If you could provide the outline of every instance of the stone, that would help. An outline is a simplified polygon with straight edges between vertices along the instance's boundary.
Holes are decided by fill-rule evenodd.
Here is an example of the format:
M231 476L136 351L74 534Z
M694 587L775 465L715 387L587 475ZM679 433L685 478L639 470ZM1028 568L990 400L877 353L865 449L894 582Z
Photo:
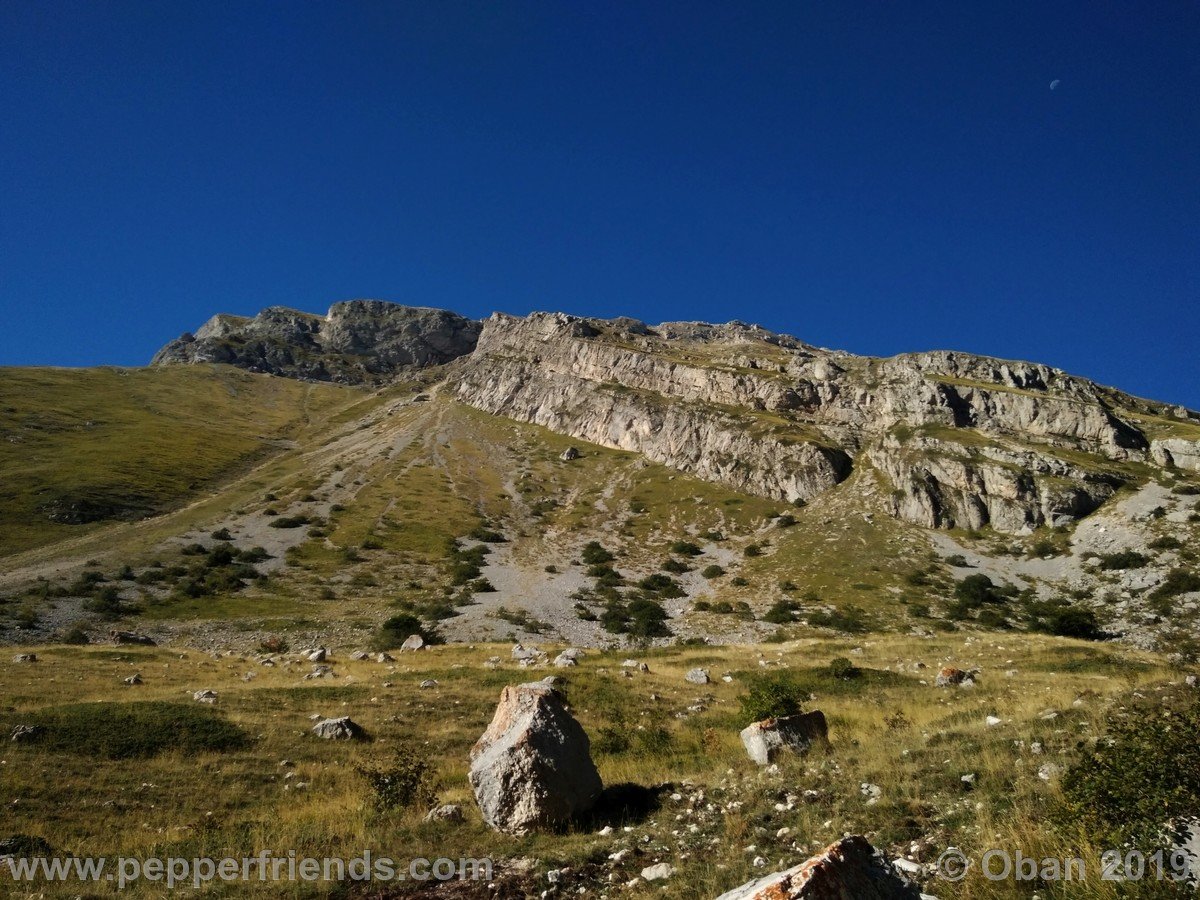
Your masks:
M571 461L579 459L581 455L578 449L573 446L566 448L559 457L563 461Z
M968 673L955 667L947 666L939 670L935 683L937 687L943 687L960 685L970 677Z
M511 649L511 658L516 661L524 662L528 662L536 660L544 654L536 647L526 647L519 643Z
M414 652L422 649L427 645L424 639L421 635L415 634L407 637L401 645L400 652Z
M128 644L150 646L156 646L156 642L148 636L136 632L126 631L111 631L110 636L114 643L121 644Z
M674 867L667 863L659 863L642 869L641 874L642 879L649 882L667 879L671 877L675 871Z
M348 716L321 719L311 729L319 738L335 740L348 740L361 739L366 736L364 730Z
M320 663L326 660L328 653L327 649L323 647L318 647L306 653L305 657L309 662Z
M574 667L578 665L576 657L572 656L567 656L565 652L560 654L555 658L553 663L555 667L565 668L568 667Z
M21 653L13 657L13 663L36 663L38 660L36 654L30 653Z
M134 686L143 684L143 681L139 673L136 673L123 679L124 685Z
M904 879L880 852L874 849L864 836L855 835L842 838L806 861L794 867L745 884L721 895L717 900L920 900L920 891Z
M10 741L18 743L27 742L35 740L44 730L41 726L25 724L19 724L14 727L10 733Z
M808 713L768 719L753 723L740 732L741 740L750 758L759 765L770 765L781 752L805 753L813 744L828 744L827 722L821 711L815 710Z
M423 819L428 822L437 821L453 823L461 823L464 819L464 814L461 806L457 804L444 804L429 811Z
M440 684L436 679L427 679L420 682L419 687L423 689L428 689L436 687Z
M387 663L394 662L396 659L386 652L378 652L374 658L377 663Z
M693 684L704 685L710 682L709 670L702 668L694 668L686 673L685 678L686 681Z
M583 729L567 709L561 694L547 684L537 682L505 687L490 725L471 749L469 779L485 823L505 833L524 834L531 830L562 825L593 807L602 790L602 782L590 755L590 743Z
M356 661L365 661L370 659L370 655L364 651L356 651L350 655L351 660Z
M217 693L211 690L205 689L193 693L193 701L208 704L215 704L217 700Z

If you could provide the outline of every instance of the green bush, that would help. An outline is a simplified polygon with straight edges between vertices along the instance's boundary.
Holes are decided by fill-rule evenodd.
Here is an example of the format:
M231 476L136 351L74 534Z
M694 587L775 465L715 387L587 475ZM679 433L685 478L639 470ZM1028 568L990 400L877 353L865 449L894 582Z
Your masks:
M1116 553L1100 555L1099 569L1107 571L1134 569L1142 568L1150 561L1148 556L1136 551L1127 550Z
M690 557L695 557L700 555L704 552L700 547L693 542L680 540L673 543L670 549L672 553L679 555Z
M870 629L865 615L859 607L852 605L848 605L829 612L818 610L808 615L808 623L815 627L824 627L847 633L861 633Z
M419 753L406 747L395 750L394 758L389 765L380 767L362 766L355 770L367 783L374 807L380 811L412 808L429 809L437 803L433 765L427 754Z
M682 574L691 571L690 567L685 563L674 558L668 558L661 567L663 571L675 574Z
M746 725L765 719L798 714L803 711L802 703L807 694L798 683L798 679L793 674L785 672L764 674L753 674L747 678L747 693L740 697L741 717Z
M686 593L674 579L660 573L655 573L639 581L637 586L645 591L656 594L662 599L675 599L685 597Z
M312 521L308 515L304 514L298 514L290 516L279 516L275 518L269 523L271 527L285 529L297 528L308 524Z
M761 556L761 547L757 544L750 544L745 547L743 551L743 555L748 558L753 558Z
M40 748L94 758L117 759L147 757L170 751L178 752L186 757L203 752L223 752L242 749L250 744L249 736L240 728L222 717L213 709L200 705L154 701L129 703L109 702L75 704L22 713L22 722L42 727L35 741Z
M1186 593L1200 591L1200 575L1188 570L1178 568L1171 570L1165 580L1150 595L1150 599L1168 599Z
M774 603L763 616L764 621L774 624L790 624L797 621L802 607L798 602L788 599L783 599Z
M843 657L839 657L832 660L829 666L829 670L832 677L842 680L849 680L861 676L861 671L850 659Z
M701 576L707 579L712 579L720 577L725 574L724 568L716 564L712 564L702 569Z
M607 563L615 559L613 554L596 541L592 541L585 545L580 555L582 562L587 565L597 565Z
M377 650L386 650L398 648L411 635L420 635L426 643L435 644L440 642L440 635L433 629L427 628L418 617L409 613L401 613L386 620L377 630L374 638L373 645Z
M1147 853L1164 845L1162 830L1168 821L1193 816L1200 807L1200 735L1200 693L1186 689L1150 700L1135 699L1108 716L1105 733L1093 746L1083 748L1080 760L1063 775L1062 787L1067 810L1098 842L1114 847L1129 843Z

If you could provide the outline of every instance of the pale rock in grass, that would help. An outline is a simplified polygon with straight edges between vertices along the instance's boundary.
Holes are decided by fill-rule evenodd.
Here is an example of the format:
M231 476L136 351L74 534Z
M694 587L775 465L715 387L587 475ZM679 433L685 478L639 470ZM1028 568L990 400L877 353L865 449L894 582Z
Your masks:
M602 782L590 755L590 744L586 733L566 708L561 695L547 684L537 682L505 687L492 721L472 749L469 779L485 823L506 833L523 834L535 829L563 824L592 807L602 791Z
M413 652L421 650L427 645L424 639L421 635L414 634L407 637L401 645L400 652Z
M193 693L193 701L208 704L215 704L217 700L217 693L211 690L205 689Z
M648 882L663 880L670 878L675 872L674 867L667 863L660 863L644 868L641 872L641 878Z
M791 716L768 719L753 723L740 733L741 740L750 758L759 766L770 765L781 752L805 753L813 744L825 745L829 742L826 718L820 710L810 712Z
M436 821L452 823L461 823L464 819L464 814L461 806L457 804L444 804L429 811L424 818L427 821Z
M322 719L315 724L311 730L319 737L324 739L341 740L353 740L365 737L365 733L361 726L356 723L348 716L334 718Z
M39 662L36 654L30 653L21 653L13 657L13 663L26 664Z
M710 674L707 669L697 667L688 671L685 676L685 681L692 684L703 685L710 683Z

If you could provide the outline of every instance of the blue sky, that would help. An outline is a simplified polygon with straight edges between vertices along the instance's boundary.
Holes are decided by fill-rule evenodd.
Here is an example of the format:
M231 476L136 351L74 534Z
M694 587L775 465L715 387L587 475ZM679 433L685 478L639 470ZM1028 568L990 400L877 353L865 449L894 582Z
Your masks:
M1007 3L409 2L90 2L0 3L0 364L143 364L158 346L219 310L248 314L273 303L321 312L339 298L376 297L481 315L538 309L662 319L752 320L821 345L877 354L945 347L1047 362L1147 396L1200 407L1200 3Z

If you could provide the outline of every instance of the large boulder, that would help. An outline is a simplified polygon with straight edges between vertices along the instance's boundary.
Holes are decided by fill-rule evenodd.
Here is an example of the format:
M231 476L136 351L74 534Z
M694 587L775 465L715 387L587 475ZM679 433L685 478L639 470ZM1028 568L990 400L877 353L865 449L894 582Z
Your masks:
M408 652L419 651L425 647L425 641L421 635L414 634L407 637L401 645L400 652Z
M815 710L808 713L768 719L753 723L741 732L740 736L750 758L759 765L767 765L773 762L781 751L804 753L813 743L825 744L829 741L826 719L821 711Z
M686 681L693 684L704 685L710 683L710 674L708 670L703 668L693 668L686 673L685 678Z
M720 896L717 900L920 900L920 891L899 876L884 856L874 849L865 837L854 835L839 840L798 866L745 884Z
M548 684L538 682L505 687L491 724L472 748L469 779L485 822L498 830L518 835L537 828L557 826L590 809L602 791L602 782L590 755L590 741L580 724L571 716L558 692Z
M364 738L365 733L361 726L348 716L334 718L322 719L313 726L312 730L319 738L335 740L352 740Z

